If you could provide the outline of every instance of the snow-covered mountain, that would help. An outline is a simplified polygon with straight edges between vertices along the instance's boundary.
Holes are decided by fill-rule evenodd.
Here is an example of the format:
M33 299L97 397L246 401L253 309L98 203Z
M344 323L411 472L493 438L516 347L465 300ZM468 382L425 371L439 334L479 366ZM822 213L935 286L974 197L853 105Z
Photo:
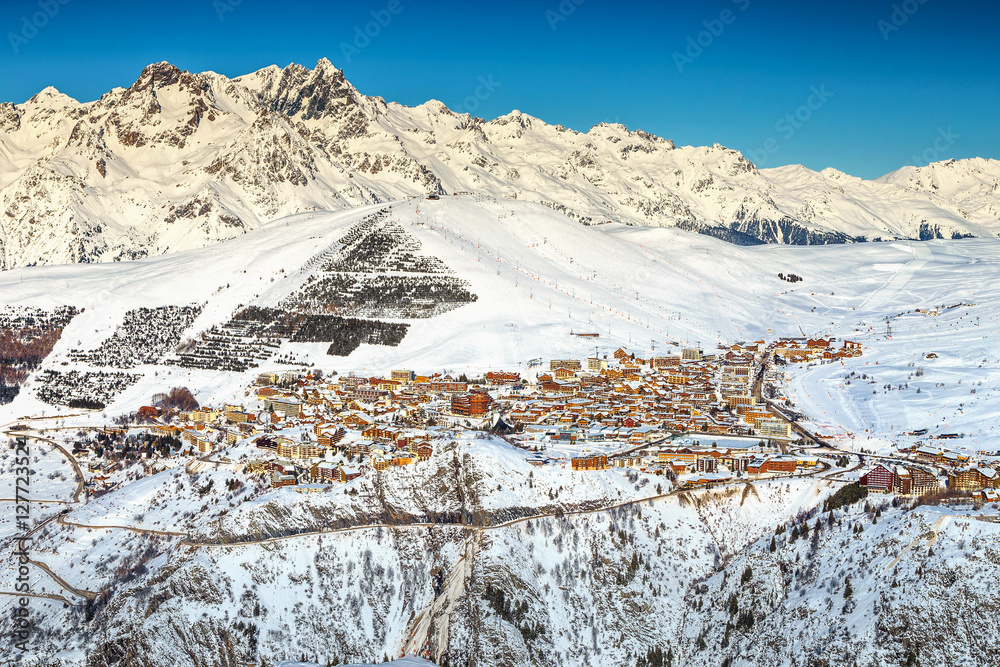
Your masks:
M64 455L37 441L32 445L32 522L52 519L32 536L32 557L62 579L32 568L32 648L22 664L100 667L230 665L369 663L420 652L442 665L783 665L989 664L996 651L997 527L958 507L892 507L876 499L821 510L841 485L838 472L666 495L657 490L664 478L623 469L579 473L558 465L533 466L529 453L480 432L450 435L425 463L315 492L268 488L260 478L236 485L237 466L260 456L251 438L229 446L213 464L178 457L156 474L118 470L122 485L89 502L64 504L77 487ZM301 367L380 375L393 368L474 373L500 368L529 374L532 357L578 358L624 346L639 353L787 335L832 336L860 341L865 354L830 363L789 366L788 396L843 448L900 443L916 428L963 433L962 448L996 450L1000 365L995 344L1000 298L993 286L1000 255L996 238L807 247L734 245L681 230L609 224L587 227L539 204L470 194L292 216L208 247L121 263L32 267L0 273L0 317L61 312L60 337L11 402L0 407L0 425L35 415L65 442L145 404L168 387L187 386L204 405L247 402L248 387L260 370ZM339 314L398 328L395 340L365 339L346 351L332 339L260 326L292 313L326 323L340 339ZM18 560L0 558L0 634L11 635ZM0 450L0 498L14 497L16 453ZM13 511L0 515L0 552L11 555L19 532ZM72 407L64 388L106 404L102 412ZM70 591L93 593L94 601L66 606ZM424 523L445 516L472 516L470 524ZM778 273L802 276L789 284Z
M542 203L588 225L613 221L631 225L678 226L739 243L834 243L861 240L996 235L1000 228L1000 161L976 159L901 170L870 182L829 169L817 173L799 166L760 170L740 153L723 147L678 147L668 140L618 125L598 124L584 134L516 111L489 121L452 111L436 100L411 108L359 93L325 58L313 70L297 65L271 67L233 79L211 72L191 74L164 62L148 66L129 88L116 88L95 101L82 104L49 87L23 104L0 104L0 267L129 259L202 246L239 235L283 216L306 211L338 210L415 195L469 191Z

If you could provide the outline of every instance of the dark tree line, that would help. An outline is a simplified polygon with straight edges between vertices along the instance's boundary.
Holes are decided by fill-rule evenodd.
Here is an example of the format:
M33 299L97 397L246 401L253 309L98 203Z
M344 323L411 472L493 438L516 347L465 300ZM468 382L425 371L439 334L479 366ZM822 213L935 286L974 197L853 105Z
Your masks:
M118 372L83 372L75 371L63 372L47 370L42 372L39 378L41 385L37 393L39 399L47 403L82 409L102 409L118 395L137 381L140 376Z
M848 505L854 504L867 497L869 491L865 488L860 486L857 482L853 482L844 486L839 489L831 496L824 501L823 508L824 513L832 511Z
M421 244L399 224L386 219L387 208L365 217L339 240L344 248L321 267L328 275L310 281L305 287L283 301L279 308L248 306L239 310L227 324L215 327L181 349L175 363L184 367L223 370L244 371L271 357L282 341L331 343L326 354L345 357L363 344L397 346L405 336L409 325L358 317L404 319L429 317L476 300L478 296L468 290L466 282L454 277L435 275L374 275L388 272L435 274L450 273L448 269L438 258L415 255Z
M328 272L374 272L378 273L390 271L417 273L449 273L445 264L435 257L415 255L421 246L418 240L404 230L397 222L384 220L385 210L367 217L355 225L339 242L344 246L340 253L325 264L321 269Z
M672 648L668 647L665 652L661 647L656 647L650 648L645 656L639 656L636 660L635 667L672 667L674 659Z
M21 385L32 371L36 370L49 354L61 336L63 329L78 312L75 308L63 307L50 312L31 308L9 308L0 313L0 404L10 403L17 395Z
M345 356L362 344L370 344L394 346L399 344L408 330L408 324L346 318L334 315L301 313L275 308L249 306L238 311L230 322L209 332L190 349L180 354L176 363L184 367L223 370L244 371L270 356L278 347L281 339L297 342L331 342L328 355Z
M261 324L248 318L240 319L241 311L229 322L223 325L213 327L198 339L182 347L177 359L167 361L188 368L194 368L242 372L257 366L259 362L270 357L279 347L280 341L264 337Z
M143 364L154 364L177 346L184 331L190 326L201 310L200 306L166 306L155 308L141 308L128 311L115 332L96 349L89 352L73 350L70 356L75 360L88 362L100 366L110 366L120 368L130 368Z
M362 344L391 346L396 347L406 335L409 325L401 323L392 323L344 318L335 318L340 320L338 331L338 335L327 350L327 354L333 356L347 356Z
M467 289L468 282L457 278L442 276L396 276L388 275L366 276L352 276L345 274L333 274L307 284L296 297L293 307L314 310L327 310L342 315L361 315L371 317L426 318L467 303L475 302L479 297Z
M335 315L319 315L291 312L278 309L252 306L244 309L236 315L236 319L252 322L262 336L285 338L294 342L331 342L327 354L335 356L346 356L363 344L395 346L401 342L408 329L408 324L340 317Z

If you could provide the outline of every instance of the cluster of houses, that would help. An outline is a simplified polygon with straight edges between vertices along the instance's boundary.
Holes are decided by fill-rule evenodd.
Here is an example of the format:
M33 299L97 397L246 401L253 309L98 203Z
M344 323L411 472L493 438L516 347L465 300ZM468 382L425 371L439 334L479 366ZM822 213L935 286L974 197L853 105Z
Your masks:
M631 467L650 472L671 471L682 488L704 486L731 481L735 477L756 477L794 474L803 469L812 469L819 466L819 458L803 454L791 455L782 454L763 441L739 448L697 447L661 447L653 455L631 454L612 457L612 464L621 467Z
M880 462L865 472L859 479L859 484L871 492L888 493L909 496L918 496L939 492L945 483L950 491L969 492L978 500L997 500L996 496L1000 487L1000 474L994 466L971 464L967 454L936 447L912 446L900 450L900 454L911 456L904 462Z
M270 475L273 486L349 481L368 469L383 471L395 466L414 465L433 456L437 441L453 437L456 429L484 430L499 427L519 445L537 450L542 442L584 443L595 442L645 446L677 433L757 437L761 439L791 439L790 425L761 401L761 384L769 379L766 362L773 354L797 360L828 354L860 354L860 347L848 342L834 352L832 340L783 339L768 346L761 342L734 344L707 355L699 348L680 349L674 354L641 359L623 348L602 357L551 360L547 371L528 379L515 372L492 371L473 381L440 374L421 376L410 370L393 370L388 377L324 376L318 372L261 373L254 384L256 406L227 405L189 410L167 420L155 407L142 408L139 416L151 423L150 432L181 438L204 456L241 441L251 440L265 459L252 465L254 471ZM725 452L687 457L657 455L655 464L681 474L721 475L726 472L752 475L793 472L803 463L762 451ZM600 453L571 461L573 470L598 470L622 464ZM783 351L802 348L804 355L790 355Z
M667 433L688 432L722 435L756 435L764 438L791 439L790 425L771 411L760 398L759 386L769 348L761 341L750 344L736 344L708 356L696 348L682 349L679 354L639 358L620 347L610 358L556 359L550 361L548 371L539 375L533 393L511 397L507 417L515 424L523 424L525 439L576 442L615 440L638 444L651 442Z
M771 346L772 353L792 363L799 363L820 360L832 361L838 359L854 357L862 355L862 347L860 343L844 340L839 348L835 348L836 339L826 338L820 338L816 339L783 337Z
M254 384L256 406L253 410L237 404L183 411L171 418L150 405L141 409L138 416L149 424L150 431L180 438L200 454L209 456L218 450L249 438L263 457L247 466L249 472L268 475L274 488L309 483L347 482L361 475L365 469L381 470L423 462L433 455L436 441L453 436L455 429L484 427L486 417L497 408L494 397L498 389L521 384L520 374L500 372L490 373L477 385L446 375L417 376L413 371L395 370L387 377L335 376L326 380L319 372L260 373Z
M412 371L392 371L389 378L343 376L328 380L317 374L300 375L265 373L258 376L256 394L260 407L255 419L255 444L258 449L273 452L274 457L262 471L271 475L272 486L286 486L304 482L326 483L351 481L368 469L383 471L395 466L413 465L431 458L437 441L451 436L456 416L484 415L493 401L487 391L477 387L471 390L467 382L440 375L418 376Z

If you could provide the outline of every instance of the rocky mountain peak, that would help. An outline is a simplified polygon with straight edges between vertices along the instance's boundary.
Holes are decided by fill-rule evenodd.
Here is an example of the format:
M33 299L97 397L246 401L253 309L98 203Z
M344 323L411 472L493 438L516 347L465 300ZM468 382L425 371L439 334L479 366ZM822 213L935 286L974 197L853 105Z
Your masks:
M191 76L185 71L183 71L168 62L162 62L149 65L144 69L137 80L128 90L134 93L146 90L154 90L173 85L179 82L184 75Z
M0 106L0 132L10 133L16 131L20 126L20 114L15 106L11 103L2 103Z
M317 62L316 68L312 70L297 64L292 64L279 71L267 69L236 80L244 82L256 93L258 102L272 111L304 121L318 120L328 116L339 117L349 108L357 105L361 96L346 79L342 71L333 66L329 60L324 58Z
M51 85L43 89L27 101L26 105L38 106L50 108L59 108L75 106L79 106L79 102L73 98L61 92Z
M334 66L332 62L326 57L322 57L318 60L314 72L322 72L339 73L342 71Z

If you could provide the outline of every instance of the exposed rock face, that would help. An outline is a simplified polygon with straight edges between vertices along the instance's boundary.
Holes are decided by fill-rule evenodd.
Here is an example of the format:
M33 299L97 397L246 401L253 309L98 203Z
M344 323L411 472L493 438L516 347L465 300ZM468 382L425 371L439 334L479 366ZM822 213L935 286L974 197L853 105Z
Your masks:
M232 80L216 73L188 73L166 62L149 65L129 88L111 90L96 101L82 104L49 87L21 105L0 103L0 269L39 263L111 261L197 247L240 234L284 215L310 210L339 209L432 192L476 191L539 202L588 225L612 221L638 225L678 226L739 243L840 243L858 240L992 236L1000 229L1000 162L976 159L903 169L876 181L864 181L830 169L818 173L796 166L761 171L741 154L721 146L677 147L668 139L603 123L584 133L550 125L517 111L489 121L453 112L437 100L410 108L359 93L338 69L323 58L313 70L294 64L283 69L273 66Z

